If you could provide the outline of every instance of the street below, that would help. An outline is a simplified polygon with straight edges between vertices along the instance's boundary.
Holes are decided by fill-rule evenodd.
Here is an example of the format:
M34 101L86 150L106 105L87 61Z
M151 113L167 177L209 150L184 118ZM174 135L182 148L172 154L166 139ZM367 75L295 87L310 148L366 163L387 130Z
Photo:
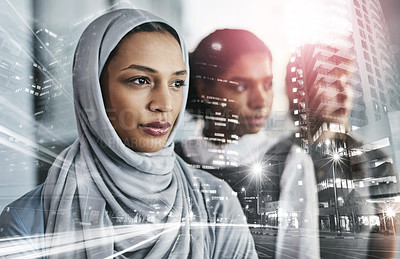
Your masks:
M329 232L322 232L319 239L320 243L321 258L334 259L338 258L343 259L350 258L354 259L359 258L394 258L399 252L396 246L396 240L399 236L385 235L381 233L372 233L368 236L362 235L354 235L350 233L345 233L341 236L336 236L335 233ZM276 245L277 234L276 230L262 230L252 229L252 232L258 254L260 259L269 258L274 258L274 254ZM285 245L284 250L284 258L296 258L294 251L298 251L298 246L290 244L290 240L293 239L293 244L298 243L294 241L299 238L299 232L294 231L289 234L287 239L289 244Z

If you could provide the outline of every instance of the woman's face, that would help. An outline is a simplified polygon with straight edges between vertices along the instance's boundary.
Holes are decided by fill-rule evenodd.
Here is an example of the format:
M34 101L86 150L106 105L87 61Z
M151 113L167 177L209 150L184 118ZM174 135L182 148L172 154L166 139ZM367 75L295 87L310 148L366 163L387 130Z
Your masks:
M273 78L270 58L264 53L251 53L240 56L229 68L225 73L218 77L225 82L217 81L214 85L210 86L204 81L198 85L198 91L200 95L220 97L228 99L227 106L221 112L225 113L228 112L238 118L239 123L237 127L233 127L226 133L238 135L240 137L246 134L250 134L257 133L262 128L270 114L274 94L272 87L272 80ZM210 109L219 109L214 104Z
M155 152L161 150L164 146L173 127L182 105L182 87L184 86L187 72L185 66L180 46L176 39L170 34L166 32L138 32L133 34L129 34L122 39L118 45L116 55L107 63L102 72L100 80L105 107L111 123L124 144L136 152Z

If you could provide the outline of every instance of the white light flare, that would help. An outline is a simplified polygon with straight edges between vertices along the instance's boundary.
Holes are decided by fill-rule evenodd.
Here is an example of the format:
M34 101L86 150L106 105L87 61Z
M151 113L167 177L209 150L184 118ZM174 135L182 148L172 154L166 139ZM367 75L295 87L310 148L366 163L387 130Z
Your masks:
M319 0L287 0L285 3L285 17L284 21L286 25L285 29L290 47L296 47L308 43L314 43L323 42L327 44L341 44L338 40L351 34L352 28L351 22L349 16L349 11L347 5L346 0L340 1L323 1L323 3Z
M340 156L339 153L334 153L333 156L333 160L336 162L340 160Z
M258 176L262 174L263 168L261 164L260 163L256 163L252 165L252 173Z
M388 207L386 210L386 213L387 217L391 218L395 217L396 214L392 207Z

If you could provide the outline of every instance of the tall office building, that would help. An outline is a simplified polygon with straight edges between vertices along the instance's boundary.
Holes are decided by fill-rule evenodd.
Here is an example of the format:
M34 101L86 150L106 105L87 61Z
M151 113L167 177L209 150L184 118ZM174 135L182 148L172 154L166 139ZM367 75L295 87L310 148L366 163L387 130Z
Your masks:
M353 34L358 63L360 67L359 69L361 80L361 84L364 90L364 98L366 105L367 122L370 124L386 117L388 112L400 110L400 92L399 79L395 72L397 71L394 56L390 54L390 38L380 4L378 0L353 0L352 4L353 18Z
M395 72L396 64L388 48L390 41L380 3L376 0L342 0L340 1L325 1L313 4L315 12L319 13L320 27L331 30L312 43L300 45L293 54L287 68L287 85L292 117L299 130L295 135L296 140L313 157L316 167L320 206L321 226L332 229L353 230L360 227L382 227L382 223L387 207L383 208L380 204L395 202L395 196L399 193L398 178L395 165L396 151L393 147L392 123L390 113L400 110L400 94L399 79ZM346 102L347 98L353 98L351 113L346 117ZM351 93L345 89L351 86ZM375 201L371 204L369 198Z

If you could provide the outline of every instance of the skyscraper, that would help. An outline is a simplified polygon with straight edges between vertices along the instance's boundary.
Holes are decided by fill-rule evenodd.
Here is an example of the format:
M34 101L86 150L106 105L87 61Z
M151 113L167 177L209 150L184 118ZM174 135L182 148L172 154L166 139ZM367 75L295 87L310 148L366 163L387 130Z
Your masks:
M332 230L353 230L363 224L367 224L371 228L380 225L385 211L378 203L394 202L394 198L399 192L395 163L396 152L394 148L391 128L390 113L400 110L400 90L395 61L391 56L389 48L390 40L380 4L377 0L344 0L342 1L325 1L321 3L313 3L317 26L312 29L318 36L304 40L292 55L287 68L287 90L290 101L290 112L295 124L299 130L295 134L295 139L313 157L316 167L320 206L321 226L327 225ZM374 205L369 204L369 198L374 199ZM346 104L352 99L351 108ZM318 30L326 32L318 34ZM335 207L335 214L331 208Z

